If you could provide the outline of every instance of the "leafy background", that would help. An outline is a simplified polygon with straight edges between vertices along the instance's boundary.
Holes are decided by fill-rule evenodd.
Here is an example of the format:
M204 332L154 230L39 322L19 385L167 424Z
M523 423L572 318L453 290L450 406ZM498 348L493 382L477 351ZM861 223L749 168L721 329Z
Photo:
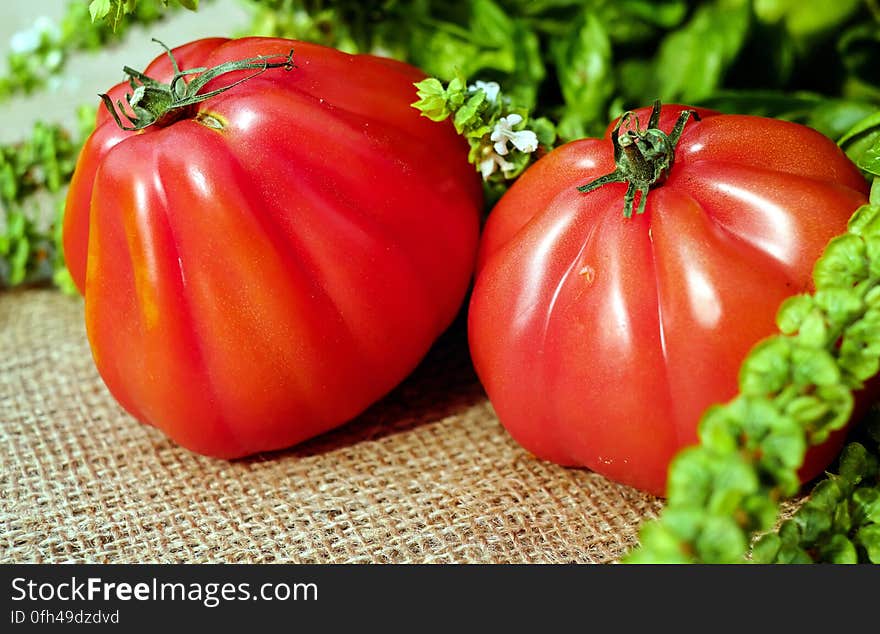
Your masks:
M9 43L0 75L0 100L5 124L0 131L0 289L50 283L72 291L59 244L63 197L81 142L91 129L97 93L120 80L122 65L143 66L159 52L149 39L156 36L172 46L206 35L264 34L310 40L353 52L370 52L409 60L437 79L419 94L438 119L450 115L471 143L476 164L501 116L521 115L519 129L534 128L543 147L603 131L608 121L625 110L660 100L802 121L838 141L869 179L880 173L880 3L876 0L464 0L460 2L385 0L32 0L5 5L0 41ZM794 471L808 445L843 423L854 393L880 366L880 187L875 184L871 202L856 213L846 235L832 242L816 266L816 295L796 298L779 313L781 335L755 350L744 363L739 397L703 417L700 448L676 458L667 504L660 522L647 524L633 561L685 561L880 562L880 427L876 411L859 428L832 471L789 521L778 523L778 502L795 491ZM511 153L514 171L493 174L487 183L489 205L535 156ZM494 104L467 86L475 79L500 83L504 97Z

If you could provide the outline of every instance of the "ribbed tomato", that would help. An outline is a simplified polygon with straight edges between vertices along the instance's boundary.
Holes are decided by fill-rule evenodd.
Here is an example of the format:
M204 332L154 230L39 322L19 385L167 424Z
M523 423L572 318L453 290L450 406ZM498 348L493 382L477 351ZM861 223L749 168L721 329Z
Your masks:
M554 150L525 172L492 210L483 234L469 316L469 337L476 370L500 419L516 440L539 457L566 465L585 466L616 480L662 496L670 458L682 447L697 442L697 422L708 405L725 402L736 394L738 369L749 348L776 331L774 318L783 299L811 288L812 267L830 238L845 231L848 218L866 199L866 181L832 141L807 127L779 120L698 110L702 120L688 122L681 132L670 171L652 187L643 213L624 218L625 183L613 181L585 193L577 188L617 169L609 130L605 138L577 140ZM837 453L841 434L811 453L801 475L806 479L818 474ZM669 135L684 106L664 106L657 128ZM644 157L656 159L663 143L640 139ZM645 123L649 111L634 112Z
M391 390L413 369L459 310L470 281L476 253L482 198L479 182L467 160L467 145L449 126L430 122L411 107L421 73L411 66L373 56L354 56L316 45L279 39L199 40L172 51L180 69L208 68L254 56L287 56L292 47L294 68L226 72L203 86L201 94L249 79L139 131L122 131L108 111L99 112L96 129L82 150L68 196L64 230L65 253L72 276L84 296L87 332L97 368L113 395L135 418L164 430L175 441L198 452L226 458L286 447L346 422ZM175 73L170 57L164 54L151 63L144 74L167 84ZM114 102L132 87L122 83L108 92ZM132 100L144 107L147 97Z

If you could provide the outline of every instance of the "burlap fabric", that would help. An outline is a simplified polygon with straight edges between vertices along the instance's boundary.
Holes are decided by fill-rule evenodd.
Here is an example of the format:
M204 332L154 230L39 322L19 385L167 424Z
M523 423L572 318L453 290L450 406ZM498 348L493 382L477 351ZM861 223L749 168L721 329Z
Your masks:
M119 408L94 369L84 329L82 301L49 289L0 293L0 550L2 562L106 562L498 563L616 562L635 543L639 523L658 514L662 502L585 470L563 468L537 460L520 448L499 424L470 365L462 320L455 324L405 384L350 424L291 450L230 462L198 456L173 444L159 432L136 422Z

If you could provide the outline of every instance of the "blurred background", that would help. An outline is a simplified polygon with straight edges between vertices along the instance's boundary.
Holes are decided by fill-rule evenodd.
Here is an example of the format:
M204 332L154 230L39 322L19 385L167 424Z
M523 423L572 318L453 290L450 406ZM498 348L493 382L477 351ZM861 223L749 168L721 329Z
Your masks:
M22 139L37 121L74 125L76 107L82 104L99 104L97 94L123 79L122 67L126 65L140 69L163 51L150 39L154 37L173 47L201 37L234 35L245 30L250 22L250 14L242 2L235 0L212 0L204 3L197 13L183 10L169 12L167 17L148 26L134 25L124 41L94 50L73 52L65 66L62 76L51 80L45 91L36 91L31 95L15 95L1 105L4 123L0 130L0 144ZM11 47L15 35L59 28L71 0L4 0L0 25L0 51ZM0 55L0 77L9 73L9 60ZM27 39L19 35L19 41Z

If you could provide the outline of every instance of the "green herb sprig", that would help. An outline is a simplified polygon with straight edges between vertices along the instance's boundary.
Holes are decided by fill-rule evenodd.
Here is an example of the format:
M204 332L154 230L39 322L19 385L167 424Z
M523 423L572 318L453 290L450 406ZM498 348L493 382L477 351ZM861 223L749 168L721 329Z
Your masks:
M531 118L526 107L518 105L494 82L476 81L470 85L459 75L445 85L437 78L431 77L415 84L419 100L412 104L424 116L437 122L451 117L456 131L469 141L470 149L468 159L480 173L493 199L500 195L513 179L519 176L534 159L553 147L556 137L554 125L545 117Z
M81 108L79 112L80 127L74 134L58 124L52 125L39 122L34 125L30 137L21 142L0 146L0 289L25 284L36 284L51 280L64 291L73 291L73 286L64 263L61 242L61 234L64 206L63 194L73 172L81 144L92 128L95 114L95 108Z
M792 518L783 522L778 531L761 535L752 548L752 561L759 563L811 563L818 562L843 563L880 563L880 438L880 418L875 410L864 428L861 442L850 442L842 451L837 461L837 472L817 484L806 501L797 509Z

